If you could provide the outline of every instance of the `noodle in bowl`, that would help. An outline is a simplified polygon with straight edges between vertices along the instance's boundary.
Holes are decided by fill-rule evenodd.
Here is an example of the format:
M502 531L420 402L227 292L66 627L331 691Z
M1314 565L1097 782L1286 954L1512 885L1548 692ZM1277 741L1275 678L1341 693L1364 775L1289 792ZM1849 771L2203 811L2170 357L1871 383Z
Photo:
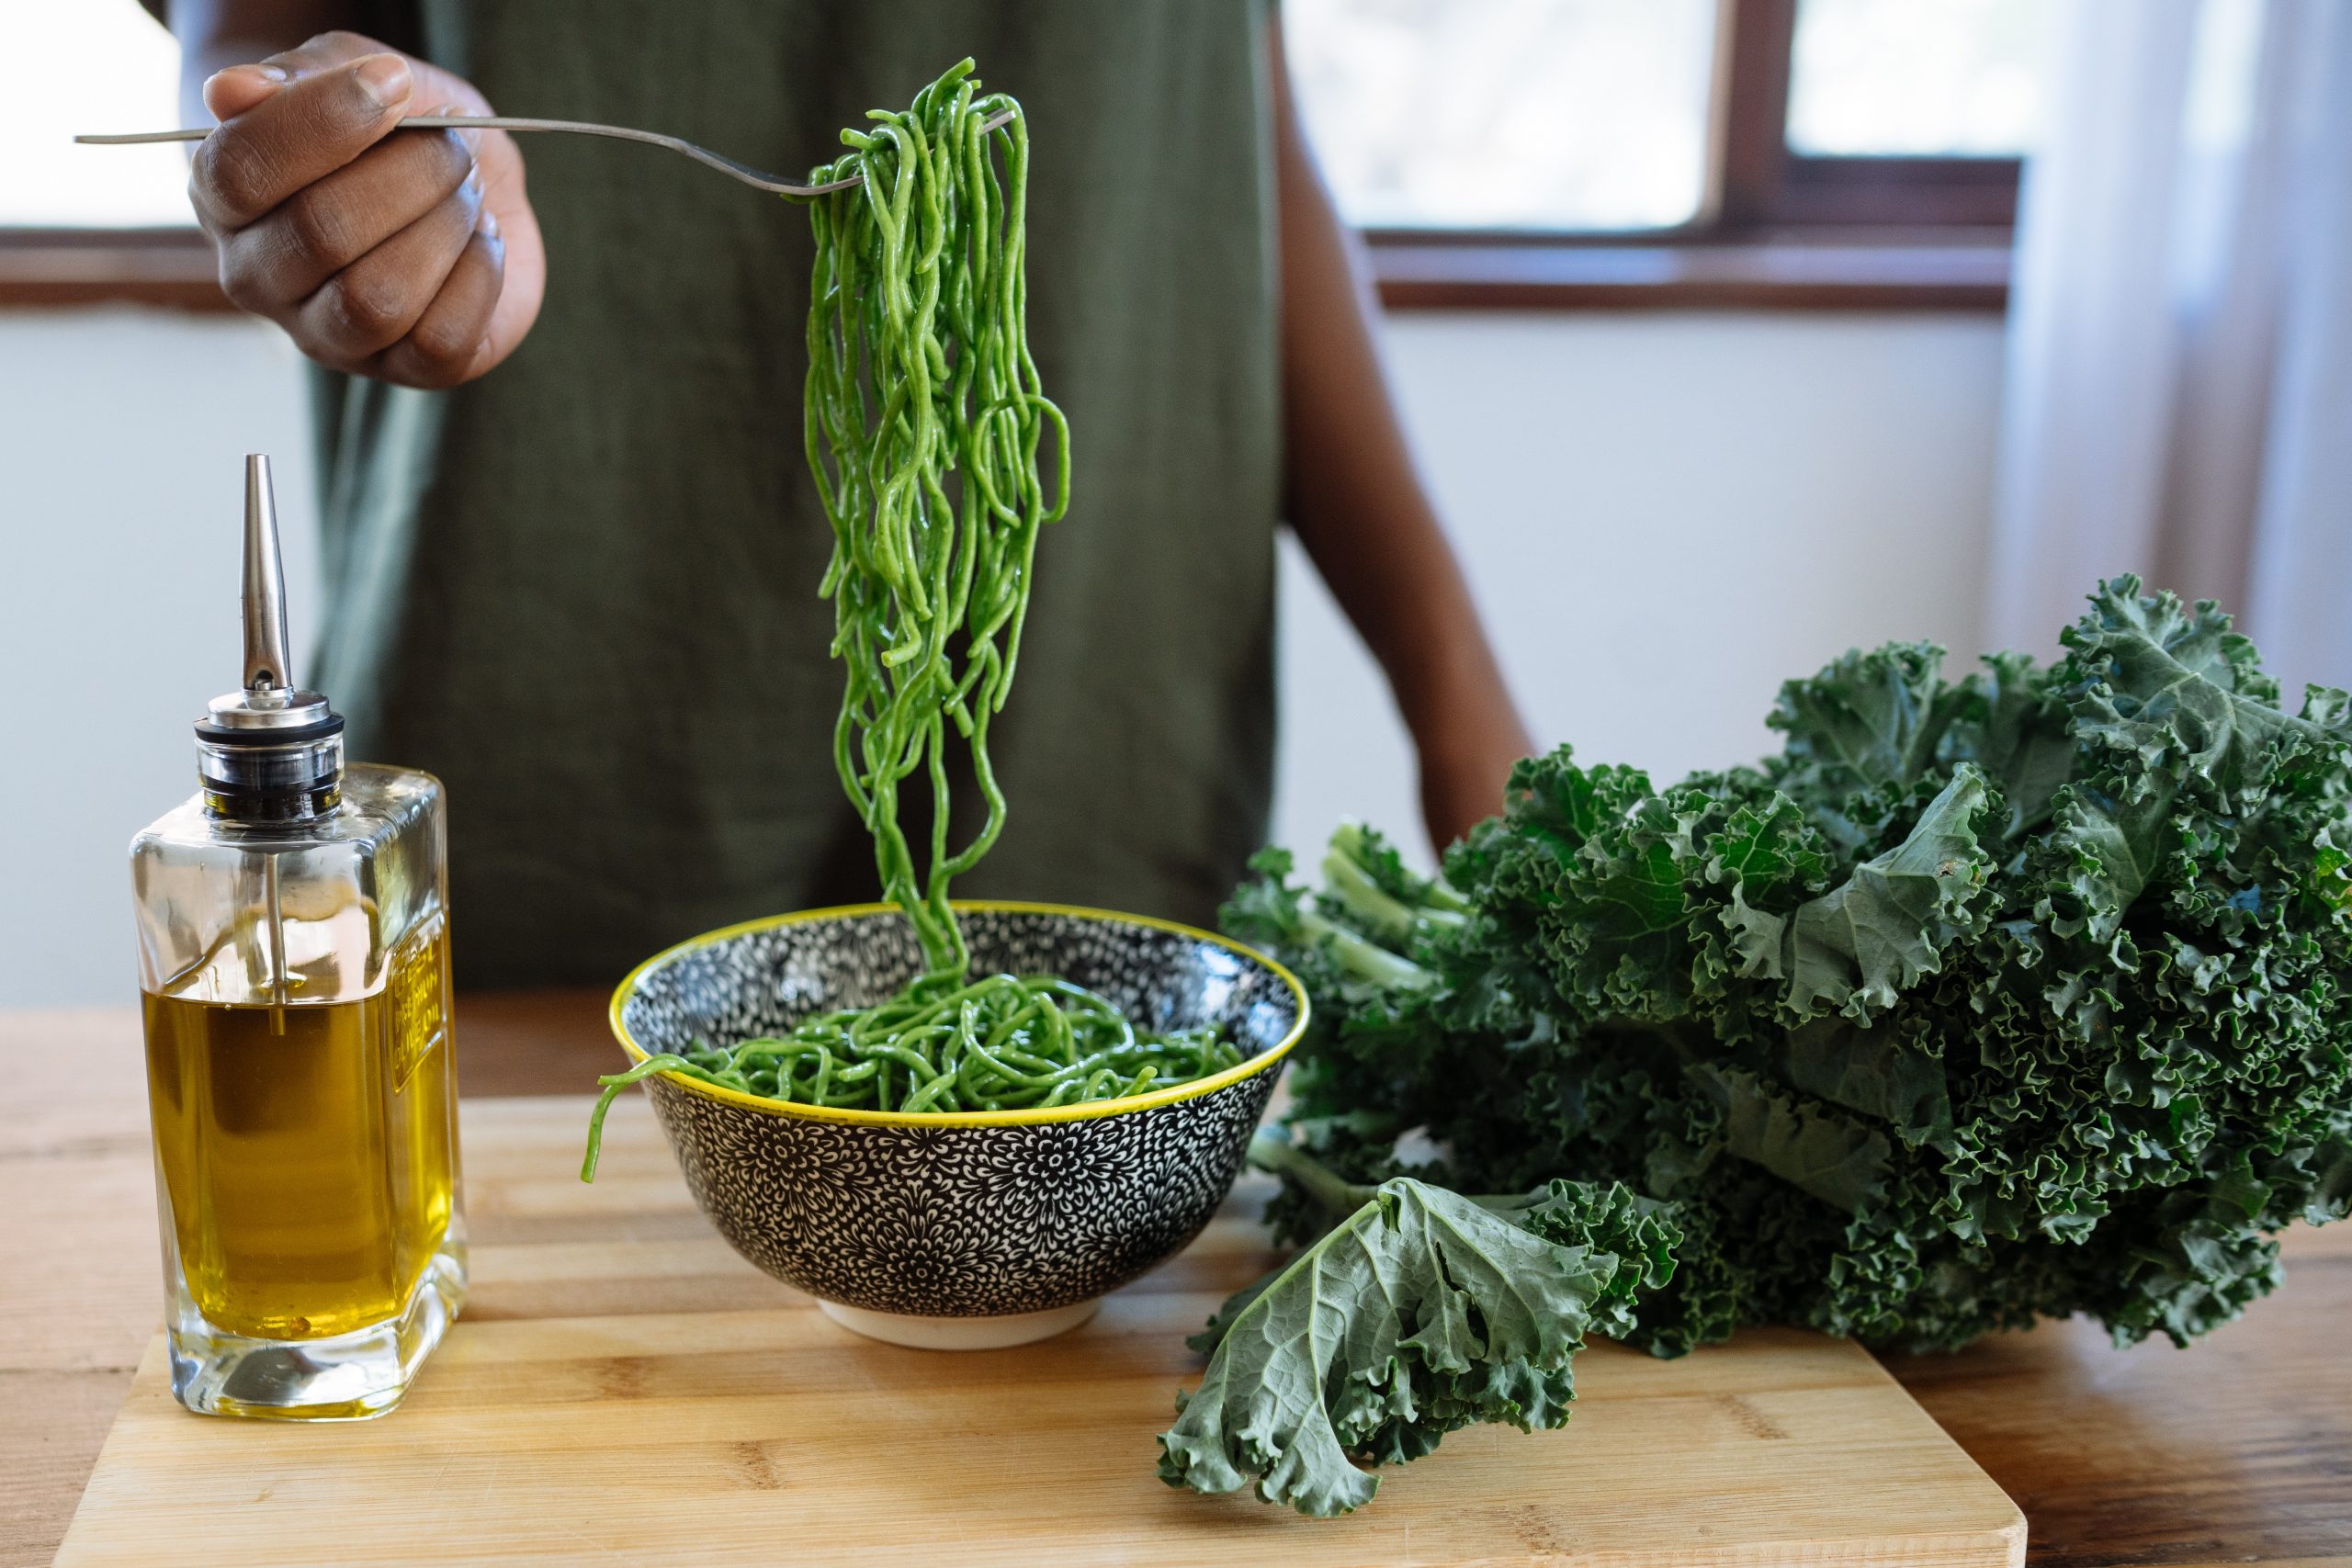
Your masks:
M1220 1026L1244 1058L1234 1067L1134 1096L1028 1110L932 1113L860 1110L767 1100L672 1070L644 1080L694 1197L720 1233L754 1265L814 1296L837 1321L879 1338L940 1348L981 1348L1042 1337L1086 1320L1101 1296L1182 1249L1204 1225L1231 1188L1280 1069L1308 1020L1305 993L1283 967L1223 937L1142 917L1048 905L959 901L955 908L971 951L971 974L1057 975L1109 998L1142 1031ZM614 994L612 1026L632 1063L694 1044L782 1031L811 1014L885 1001L922 971L924 954L908 920L896 907L877 904L782 916L698 936L646 962Z

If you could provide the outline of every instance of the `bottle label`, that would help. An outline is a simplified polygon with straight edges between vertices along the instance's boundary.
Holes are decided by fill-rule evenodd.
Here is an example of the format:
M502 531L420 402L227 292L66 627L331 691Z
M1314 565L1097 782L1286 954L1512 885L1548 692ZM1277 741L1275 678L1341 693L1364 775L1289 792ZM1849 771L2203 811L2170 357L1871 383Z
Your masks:
M437 912L417 925L394 955L386 992L390 1008L394 1092L402 1091L425 1056L444 1043L447 1033L446 977L443 972L443 917Z

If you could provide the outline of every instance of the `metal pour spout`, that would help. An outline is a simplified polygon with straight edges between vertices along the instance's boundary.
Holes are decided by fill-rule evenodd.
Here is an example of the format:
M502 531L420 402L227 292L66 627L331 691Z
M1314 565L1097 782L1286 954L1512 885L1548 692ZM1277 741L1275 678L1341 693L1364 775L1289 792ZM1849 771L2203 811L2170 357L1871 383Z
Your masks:
M335 809L340 796L344 722L320 693L297 688L291 673L279 534L268 457L254 453L245 458L245 503L243 550L242 616L243 650L242 685L214 699L196 726L199 773L209 813L251 822L300 820Z
M283 574L270 460L266 455L250 453L245 459L243 605L243 687L252 692L286 692L291 685Z

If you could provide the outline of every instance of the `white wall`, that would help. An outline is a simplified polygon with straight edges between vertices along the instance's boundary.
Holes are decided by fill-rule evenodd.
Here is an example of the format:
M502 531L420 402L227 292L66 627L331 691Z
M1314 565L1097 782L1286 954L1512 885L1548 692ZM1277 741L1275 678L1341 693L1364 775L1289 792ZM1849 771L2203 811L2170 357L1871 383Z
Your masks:
M135 1001L137 979L125 851L133 832L195 791L192 721L241 678L240 576L243 453L269 452L276 470L295 649L310 646L317 606L313 470L297 356L275 330L241 318L119 310L0 312L0 555L7 582L0 615L0 671L6 671L8 716L0 723L0 1006Z
M1760 722L1778 683L1855 643L1930 635L1966 649L1975 637L1997 383L1998 323L1987 317L1415 315L1391 324L1394 368L1416 439L1539 739L1572 739L1586 757L1639 762L1665 774L1753 756L1770 745ZM0 638L13 708L0 758L0 1006L129 1000L134 985L124 849L130 833L193 788L188 722L236 677L241 454L264 449L277 458L299 649L316 604L311 463L295 358L270 329L239 320L122 311L0 313L0 546L9 584ZM1375 671L1294 550L1284 556L1280 839L1311 845L1345 814L1407 829L1414 820L1409 755Z
M1537 742L1571 741L1584 759L1641 764L1661 779L1757 758L1777 739L1762 724L1779 685L1856 645L1931 637L1973 660L1978 637L1999 377L2001 326L1994 316L1617 314L1411 314L1390 322L1391 367L1418 448ZM1378 674L1295 547L1283 558L1283 717L1275 839L1296 849L1318 845L1342 814L1388 827L1422 855L1409 750Z

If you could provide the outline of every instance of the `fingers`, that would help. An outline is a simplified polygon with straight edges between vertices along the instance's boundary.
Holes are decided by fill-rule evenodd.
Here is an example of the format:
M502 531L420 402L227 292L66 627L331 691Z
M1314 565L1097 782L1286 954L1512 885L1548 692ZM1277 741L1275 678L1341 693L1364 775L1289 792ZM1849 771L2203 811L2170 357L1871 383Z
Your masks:
M199 145L192 162L190 194L200 221L219 235L251 224L302 189L349 165L396 126L409 102L413 77L408 62L396 54L379 52L304 75L284 57L264 63L287 72L289 79L225 122ZM241 67L236 81L223 85L219 95L223 105L260 89L268 79Z
M294 192L268 214L223 238L219 248L223 291L243 309L275 317L311 295L334 275L413 226L478 176L469 139L480 133L409 131L369 147L352 163Z
M481 348L466 373L467 378L486 374L514 352L532 330L543 302L548 282L548 259L543 237L526 194L524 163L513 139L501 132L486 135L481 161L485 180L485 213L494 220L503 265L500 292Z
M407 60L356 34L331 33L259 63L225 69L205 84L205 102L223 122L198 150L190 186L199 217L219 244L222 285L233 303L278 321L306 355L334 368L415 387L449 387L484 373L511 353L535 320L545 284L545 251L524 189L522 157L502 132L394 130L403 117L422 112L488 115L491 107L469 83L424 62Z
M486 212L429 306L401 340L383 352L367 372L383 379L419 388L446 388L473 378L504 355L491 330L503 288L505 243L495 219Z
M299 306L289 328L307 351L330 365L353 366L391 346L411 332L445 288L474 233L481 212L481 191L478 177L471 176L426 212L326 279Z
M255 63L229 67L213 74L203 85L203 101L216 121L226 121L258 106L291 78L286 68L274 63Z
M387 52L381 43L348 31L333 31L313 37L301 45L255 63L228 67L217 73L203 85L204 103L217 120L224 121L254 107L288 81L317 74L370 55Z

